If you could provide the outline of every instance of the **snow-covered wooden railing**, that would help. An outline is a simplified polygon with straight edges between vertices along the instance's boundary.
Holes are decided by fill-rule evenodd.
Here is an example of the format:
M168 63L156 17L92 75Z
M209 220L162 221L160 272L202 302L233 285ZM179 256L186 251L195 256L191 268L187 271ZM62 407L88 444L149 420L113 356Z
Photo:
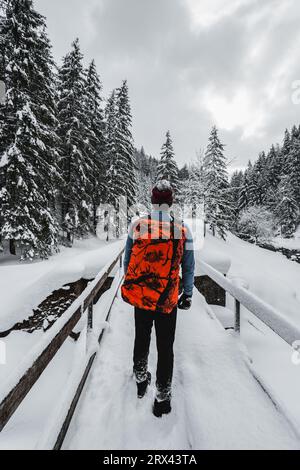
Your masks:
M83 316L87 314L88 331L93 328L93 310L94 300L107 279L119 262L122 267L123 249L114 260L114 261L105 267L74 302L62 316L47 333L43 339L20 364L13 377L9 379L5 386L1 390L2 399L0 405L0 431L2 430L25 398L75 327ZM81 379L55 444L54 448L60 448L82 390L97 353L94 351L88 359ZM107 310L107 320L115 297L113 297L110 304L106 306ZM98 342L100 343L104 330L101 330ZM116 291L120 284L122 277L120 277Z
M238 333L240 330L240 307L243 306L274 331L278 335L290 345L293 346L294 342L300 340L300 328L290 322L277 310L244 288L236 285L222 274L211 266L203 261L199 261L202 272L208 276L235 299L235 329Z

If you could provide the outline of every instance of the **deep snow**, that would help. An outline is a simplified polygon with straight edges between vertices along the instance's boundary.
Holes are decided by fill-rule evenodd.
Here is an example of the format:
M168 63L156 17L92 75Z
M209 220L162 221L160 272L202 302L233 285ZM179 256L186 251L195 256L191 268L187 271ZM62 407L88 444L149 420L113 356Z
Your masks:
M211 252L217 257L219 250L231 258L231 266L227 276L233 282L246 288L274 307L290 321L300 327L300 265L287 259L279 253L271 252L245 242L230 234L226 242L215 238L208 234L205 244L205 256L209 258ZM252 371L262 382L264 386L296 429L300 432L300 407L299 403L300 373L299 355L284 341L246 309L241 306L241 339L245 351L252 363ZM228 294L227 299L227 308L213 307L214 312L225 327L234 327L234 305L233 300ZM296 354L296 361L291 360Z
M282 254L269 251L248 243L229 233L226 242L218 238L214 238L209 232L204 245L203 253L199 251L197 255L200 259L204 255L204 260L213 256L218 257L218 252L230 258L231 262L231 266L228 274L228 278L247 287L252 292L260 298L275 308L283 315L299 326L300 324L300 265L285 258Z
M72 248L62 248L60 253L55 255L48 260L32 262L21 263L11 257L0 257L0 297L1 301L0 318L0 330L5 331L14 325L14 324L27 318L38 305L50 294L55 290L70 282L74 282L80 278L91 279L119 252L125 241L116 241L108 243L94 238L89 238L85 240L77 240Z
M158 422L152 415L153 387L143 402L137 402L131 370L131 361L133 341L133 323L132 310L118 299L113 310L112 323L106 337L66 442L66 448L168 448L172 449L235 448L299 448L299 442L282 413L300 430L300 411L297 394L300 385L299 368L291 363L291 349L258 320L242 311L242 346L235 336L224 331L197 291L192 312L180 312L178 322L174 387L174 409L172 415ZM109 248L105 242L94 239L75 243L75 248L66 249L48 261L20 264L7 260L0 265L1 330L26 316L46 295L63 284L83 277L92 278L120 250L122 242L113 242ZM292 320L299 322L300 302L300 266L288 260L280 254L269 252L229 235L226 243L208 234L203 251L198 251L196 257L211 263L237 283L241 283ZM82 364L87 347L84 334L78 343L68 340L9 423L0 435L0 448L44 448L55 416L59 411L63 394L67 394L67 383L72 383ZM41 331L32 335L15 331L6 339L8 364L0 367L0 380L12 374L25 353L45 338ZM100 300L96 308L98 326L103 325L103 311L112 295L109 291ZM278 411L252 375L249 367L280 406ZM150 360L151 371L155 370L155 344L153 341ZM226 320L230 322L230 313L227 309Z

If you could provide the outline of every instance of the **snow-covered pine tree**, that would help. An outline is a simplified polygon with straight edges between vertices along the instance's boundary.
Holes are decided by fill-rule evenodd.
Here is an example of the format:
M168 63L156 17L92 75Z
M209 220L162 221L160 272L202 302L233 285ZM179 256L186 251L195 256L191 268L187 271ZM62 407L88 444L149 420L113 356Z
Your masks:
M105 129L104 114L102 108L102 100L101 96L102 86L96 68L95 62L92 61L86 73L86 103L85 103L88 121L88 142L86 151L90 168L87 177L89 182L92 208L92 217L91 224L94 234L96 234L97 224L97 210L100 203L105 201L107 164L106 157L106 150Z
M62 66L59 71L58 90L58 134L61 140L60 153L60 168L63 180L60 190L60 201L62 225L63 230L66 234L69 243L73 241L74 236L84 236L90 229L90 216L92 203L90 182L89 177L92 173L92 163L88 151L90 133L89 128L90 123L86 105L87 97L85 76L82 62L83 58L81 53L78 38L72 45L72 50L64 57Z
M115 89L113 90L107 101L105 110L106 132L106 145L108 170L107 171L107 181L106 202L116 207L117 203L118 185L117 186L118 181L116 177L117 168L115 168L116 150L116 140L117 118L116 95Z
M135 177L136 163L131 129L132 125L132 119L127 82L125 79L120 88L117 89L116 93L117 115L116 149L120 166L118 169L122 181L124 185L123 192L127 196L127 201L129 206L133 205L136 201L137 185Z
M178 171L179 178L185 180L183 179L187 180L189 177L189 166L187 164L183 164L185 165Z
M248 185L247 186L247 193L248 205L251 206L259 204L258 195L258 176L255 170L254 166L250 160L249 159L247 170Z
M237 230L237 225L240 213L240 196L244 178L244 175L242 171L235 171L232 176L231 179L230 184L230 188L233 210L234 219L233 217L232 229Z
M295 125L292 127L291 134L291 140L295 139L293 138L298 139L300 136L300 128Z
M253 169L256 179L256 193L255 202L260 205L264 204L268 187L267 178L265 177L266 167L266 157L265 152L261 152L259 155L258 159L255 163L253 167Z
M188 204L189 186L189 182L190 176L189 167L186 163L178 172L178 181L179 179L178 193L176 199L177 204L178 204L184 209L185 204Z
M171 185L174 190L175 196L175 200L178 195L179 191L178 166L175 159L175 155L171 136L170 131L167 131L166 136L166 140L162 147L161 152L161 159L157 169L157 181L164 180L169 181Z
M193 218L197 215L197 210L204 201L204 171L203 167L204 163L204 156L202 152L198 152L196 158L192 163L189 170L189 178L187 182L187 186L186 203L191 206Z
M293 189L293 193L299 210L300 208L300 137L296 136L296 131L294 131L290 147L290 151L288 157L286 167L286 172L289 178L289 180Z
M290 153L291 147L291 137L290 133L287 128L285 131L285 133L282 148L282 171L283 175L286 175L288 172L288 158Z
M214 236L216 232L224 239L226 238L226 230L228 230L230 226L230 220L232 216L232 207L226 161L224 154L224 146L220 141L217 129L214 125L211 132L208 145L204 159L204 198L206 222L208 222Z
M151 190L153 186L153 183L150 172L150 159L146 156L143 146L140 151L136 150L135 153L135 157L137 164L136 176L137 184L137 203L146 208L150 211L151 205L150 200Z
M5 48L5 44L3 32L3 27L5 24L5 11L4 4L0 3L0 77L1 85L5 83L5 53L4 55ZM1 96L0 103L0 155L2 155L5 149L4 136L3 132L4 128L5 118L5 108L6 110L5 101L5 97ZM0 165L0 195L4 184L4 177L5 179L4 166ZM0 211L0 252L3 252L3 247L1 237L2 229L4 222ZM3 89L1 87L1 93L3 93Z
M280 150L278 146L276 147L272 145L266 161L267 171L267 181L269 189L270 187L274 190L276 190L279 184L282 173L282 155Z
M108 176L108 202L113 205L119 214L125 218L128 214L120 214L119 202L121 197L126 197L128 206L132 206L136 201L137 192L136 167L135 155L131 130L132 121L130 104L129 99L127 81L124 81L121 87L114 91L111 95L107 103L106 111L107 131L108 165L109 165ZM116 234L118 238L124 228L120 226L120 217L117 217L116 224Z
M241 186L239 198L239 203L238 207L240 212L249 206L249 188L250 184L249 173L249 169L247 168L244 173L243 178L242 184Z
M283 236L287 237L291 237L294 233L296 229L299 216L299 208L296 200L294 196L294 189L290 181L289 176L283 176L277 190L276 199L275 214L277 221L281 228L281 232Z
M9 0L6 4L5 17L2 25L1 38L1 52L5 67L4 74L6 89L5 117L1 131L3 136L0 159L2 170L2 182L0 211L3 224L1 231L3 239L9 240L11 253L16 254L16 245L22 249L22 258L32 258L36 256L47 257L58 245L58 226L53 210L56 180L58 176L56 164L56 154L55 147L57 143L53 85L54 79L50 42L47 38L45 20L34 8L31 0Z

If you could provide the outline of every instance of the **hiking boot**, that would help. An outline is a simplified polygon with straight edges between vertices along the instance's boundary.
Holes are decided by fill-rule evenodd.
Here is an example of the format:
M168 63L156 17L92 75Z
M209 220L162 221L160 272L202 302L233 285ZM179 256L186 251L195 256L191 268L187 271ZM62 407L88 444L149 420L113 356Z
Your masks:
M140 383L137 383L137 395L139 399L143 398L145 395L147 391L147 389L151 382L151 373L149 372L147 372L147 379L144 381Z
M171 411L171 403L169 399L164 401L159 402L156 398L153 408L153 413L155 417L159 418L163 416L165 414L169 414Z

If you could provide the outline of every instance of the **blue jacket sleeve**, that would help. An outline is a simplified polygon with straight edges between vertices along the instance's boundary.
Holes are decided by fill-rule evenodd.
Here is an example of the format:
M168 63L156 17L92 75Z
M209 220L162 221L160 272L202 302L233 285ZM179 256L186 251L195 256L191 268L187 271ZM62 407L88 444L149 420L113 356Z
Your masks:
M129 233L127 240L125 249L124 262L124 271L125 275L126 275L130 260L132 248L133 246L133 241L131 233Z
M182 276L184 293L188 296L191 297L193 294L194 283L195 263L193 240L192 234L187 226L185 226L187 230L187 239L185 243L183 256L182 263Z

